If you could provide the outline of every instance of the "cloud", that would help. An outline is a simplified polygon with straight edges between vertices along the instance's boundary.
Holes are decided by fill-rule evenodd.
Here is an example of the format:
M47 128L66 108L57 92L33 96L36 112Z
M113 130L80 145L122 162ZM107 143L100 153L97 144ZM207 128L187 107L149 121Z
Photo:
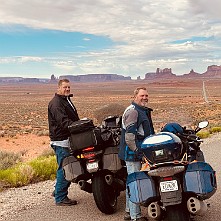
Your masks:
M39 62L43 60L41 57L37 57L25 56L21 56L23 57L18 57L18 61L22 63L31 62Z
M185 28L189 28L189 24L186 21L188 6L183 0L178 0L174 2L162 0L157 1L132 1L128 4L125 0L121 1L113 0L94 0L93 5L87 0L78 1L63 0L51 1L53 0L43 1L39 1L35 0L30 2L26 0L21 0L18 2L15 0L1 2L0 15L0 23L11 24L21 24L35 28L82 32L91 34L108 36L115 41L119 41L132 42L140 40L158 38L160 37L166 39L173 37L169 33L176 31L176 34L181 35L185 34ZM191 21L191 25L195 22L193 21Z
M82 52L73 54L69 53L60 58L48 58L47 62L51 65L71 71L75 70L83 72L119 72L136 76L155 69L158 67L162 68L167 67L176 68L175 72L184 73L191 69L193 64L201 68L201 70L206 69L207 62L217 59L214 50L220 51L221 45L216 39L221 37L221 24L216 20L221 18L219 11L221 4L220 0L178 0L174 1L168 0L151 0L147 1L143 0L130 1L126 0L94 0L92 5L90 0L52 0L43 1L35 0L11 0L1 2L0 13L0 24L9 30L11 25L23 25L30 28L39 29L61 30L68 32L78 32L101 36L106 36L116 43L114 47L97 51ZM213 36L215 37L209 41L196 42L191 40L176 45L172 43L177 40L190 39L195 36L203 37L207 38ZM27 56L19 59L22 62L28 62L32 58ZM37 57L31 61L40 62ZM90 41L90 38L84 38L83 41ZM44 57L41 62L45 62Z
M214 19L221 19L221 15L220 11L221 7L221 1L219 0L189 0L189 2L192 6L195 13L203 14L210 17Z
M17 56L15 57L2 57L0 58L0 62L1 64L16 63L21 63L36 62L41 62L43 61L42 57L38 57L24 56Z
M74 70L74 66L72 61L56 61L58 62L53 62L53 66L62 70L69 71L70 71Z

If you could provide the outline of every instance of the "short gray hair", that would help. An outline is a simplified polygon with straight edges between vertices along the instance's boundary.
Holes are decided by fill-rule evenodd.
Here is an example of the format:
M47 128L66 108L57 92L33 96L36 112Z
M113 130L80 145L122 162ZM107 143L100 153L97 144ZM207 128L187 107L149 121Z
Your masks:
M58 83L58 86L61 86L63 82L67 83L71 82L67 79L60 79Z

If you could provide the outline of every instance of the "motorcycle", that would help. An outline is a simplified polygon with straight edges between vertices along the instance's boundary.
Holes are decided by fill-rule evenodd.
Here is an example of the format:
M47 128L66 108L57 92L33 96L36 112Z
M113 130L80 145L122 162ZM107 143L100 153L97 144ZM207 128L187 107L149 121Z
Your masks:
M196 216L202 216L206 213L208 205L206 204L205 200L210 198L215 193L217 188L216 177L216 173L210 165L211 164L206 163L203 153L200 149L200 145L203 141L197 136L197 132L208 126L207 120L199 123L195 130L182 127L176 123L167 124L159 133L147 137L142 143L141 148L146 163L141 171L130 174L127 179L127 184L130 200L134 203L147 207L147 215L154 220L179 221L188 221Z
M63 160L63 170L66 180L78 184L81 190L92 193L96 204L98 208L102 213L111 214L115 212L117 208L117 199L120 194L120 192L126 190L126 176L127 178L126 168L122 162L118 157L118 150L119 138L121 130L120 123L121 118L117 116L109 116L103 120L102 125L98 127L95 127L92 120L88 119L82 119L69 126L69 129L71 133L70 141L71 145L71 155Z

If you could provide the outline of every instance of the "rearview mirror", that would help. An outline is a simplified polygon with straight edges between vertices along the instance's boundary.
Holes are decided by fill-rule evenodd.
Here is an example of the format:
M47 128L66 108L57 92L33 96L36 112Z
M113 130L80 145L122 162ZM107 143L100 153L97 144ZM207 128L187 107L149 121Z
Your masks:
M207 121L201 121L203 122L199 122L198 127L198 128L202 129L208 126L209 122Z

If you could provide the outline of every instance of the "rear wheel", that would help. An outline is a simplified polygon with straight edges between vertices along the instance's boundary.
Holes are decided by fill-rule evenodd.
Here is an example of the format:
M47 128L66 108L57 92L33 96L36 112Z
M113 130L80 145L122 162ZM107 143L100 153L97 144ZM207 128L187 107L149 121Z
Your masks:
M103 174L96 174L93 179L92 182L92 190L94 198L95 201L97 206L100 211L106 214L112 214L116 211L117 205L117 197L118 195L112 186L108 185L105 180L105 175Z
M186 206L185 206L181 204L177 205L175 205L166 207L166 216L164 220L167 221L190 221L190 215L188 211L187 210Z

